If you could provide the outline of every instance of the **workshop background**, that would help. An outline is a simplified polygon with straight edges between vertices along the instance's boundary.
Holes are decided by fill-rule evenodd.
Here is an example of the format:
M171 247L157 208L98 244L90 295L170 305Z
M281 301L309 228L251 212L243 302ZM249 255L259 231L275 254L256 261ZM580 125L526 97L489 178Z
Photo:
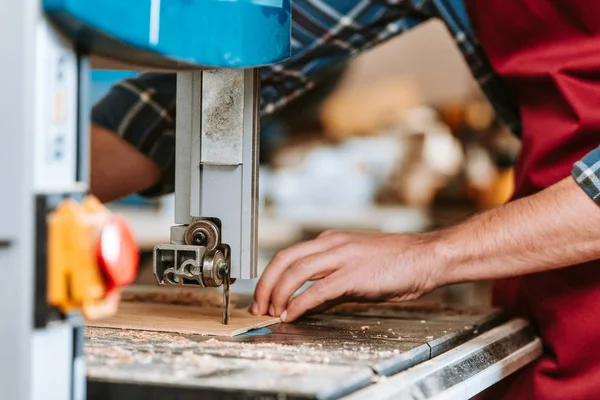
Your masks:
M261 140L259 251L259 268L263 268L275 251L302 240L310 239L326 229L361 229L391 232L415 232L444 227L459 222L471 214L505 203L512 193L512 165L520 144L499 122L471 76L454 43L441 23L432 21L357 58L341 71L336 71L314 91L296 101L284 111L262 123ZM169 242L169 229L173 221L173 195L152 201L134 196L110 206L128 217L143 253L138 283L153 283L151 250L154 245ZM453 285L429 295L432 299L472 305L489 303L489 283ZM97 100L118 80L135 74L121 71L93 71L93 101ZM243 282L232 285L232 292L252 292L254 282Z

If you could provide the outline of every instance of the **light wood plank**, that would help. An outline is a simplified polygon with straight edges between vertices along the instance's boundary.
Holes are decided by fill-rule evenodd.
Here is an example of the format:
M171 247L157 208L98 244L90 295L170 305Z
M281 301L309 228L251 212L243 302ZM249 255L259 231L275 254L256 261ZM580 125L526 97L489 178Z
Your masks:
M246 332L250 330L260 328L280 322L280 319L269 316L256 317L246 310L240 309L233 309L230 314L230 322L227 326L222 324L222 312L221 308L153 303L149 302L124 302L120 304L118 313L114 316L106 319L88 322L87 326L98 327L163 332L212 336L235 336Z

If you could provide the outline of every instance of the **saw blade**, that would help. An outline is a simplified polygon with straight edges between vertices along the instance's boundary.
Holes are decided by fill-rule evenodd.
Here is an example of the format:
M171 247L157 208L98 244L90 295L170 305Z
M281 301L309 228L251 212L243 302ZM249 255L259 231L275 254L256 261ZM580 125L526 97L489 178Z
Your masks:
M229 323L230 293L230 270L227 266L227 270L223 282L223 314L222 321L225 326Z

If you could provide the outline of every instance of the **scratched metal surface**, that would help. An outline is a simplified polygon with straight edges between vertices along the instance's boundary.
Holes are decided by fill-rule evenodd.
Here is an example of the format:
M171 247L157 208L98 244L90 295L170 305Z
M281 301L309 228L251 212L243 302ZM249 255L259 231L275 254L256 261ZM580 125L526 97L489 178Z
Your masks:
M210 393L228 392L227 398L239 398L240 393L253 393L262 398L279 395L295 398L335 398L351 390L356 390L381 376L389 376L424 361L483 332L481 321L501 321L494 317L496 310L483 311L476 316L465 314L460 318L450 310L417 310L412 315L410 311L375 307L375 311L362 309L355 314L350 310L307 317L293 324L279 324L269 327L270 334L221 338L90 328L86 330L86 354L89 378L93 392L109 398L127 398L132 395L131 386L120 395L106 395L110 385L102 385L101 382L124 382L136 385L137 389L151 382L189 389L190 384L210 399ZM167 381L161 380L161 375L170 377ZM231 386L232 380L240 383Z

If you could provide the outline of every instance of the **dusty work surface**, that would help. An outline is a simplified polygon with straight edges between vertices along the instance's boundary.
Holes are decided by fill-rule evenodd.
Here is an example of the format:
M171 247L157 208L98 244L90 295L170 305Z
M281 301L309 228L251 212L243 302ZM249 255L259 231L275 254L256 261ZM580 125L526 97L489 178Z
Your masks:
M502 322L502 315L493 309L469 310L436 306L435 305L349 305L325 314L305 318L293 324L278 324L240 336L211 338L202 336L96 328L87 328L85 349L88 367L89 399L142 399L243 398L306 398L323 399L336 398L370 384L374 380L394 374L424 361L462 343Z

